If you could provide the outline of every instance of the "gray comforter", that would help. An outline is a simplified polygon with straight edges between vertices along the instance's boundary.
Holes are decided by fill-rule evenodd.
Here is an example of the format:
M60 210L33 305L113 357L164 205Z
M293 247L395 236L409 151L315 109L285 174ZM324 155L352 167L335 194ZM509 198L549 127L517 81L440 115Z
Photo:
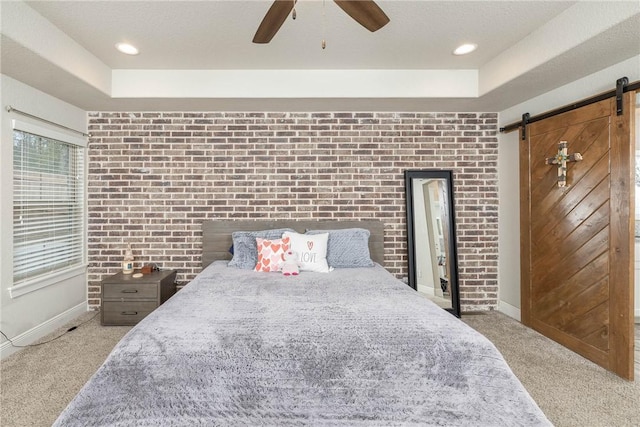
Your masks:
M225 262L216 262L203 271L198 277L129 332L57 420L56 426L318 425L402 425L527 426L550 425L493 345L485 338L393 277L381 267L336 270L328 274L303 272L298 277L285 277L277 273L259 273L227 267Z

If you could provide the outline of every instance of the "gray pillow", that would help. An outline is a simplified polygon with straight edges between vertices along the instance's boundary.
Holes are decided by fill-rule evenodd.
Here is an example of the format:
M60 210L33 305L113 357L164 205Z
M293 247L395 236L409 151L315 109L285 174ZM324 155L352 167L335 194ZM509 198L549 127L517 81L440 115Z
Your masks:
M369 230L360 228L348 228L350 229L326 230L307 230L306 234L312 235L315 234L328 233L327 261L330 267L337 268L373 267L374 263L371 259L368 245L370 234Z
M287 231L292 232L296 231L287 227L281 229L255 231L237 231L232 233L233 245L233 256L228 265L234 267L242 269L253 270L257 264L258 256L256 238L261 238L270 240L281 238L283 233Z

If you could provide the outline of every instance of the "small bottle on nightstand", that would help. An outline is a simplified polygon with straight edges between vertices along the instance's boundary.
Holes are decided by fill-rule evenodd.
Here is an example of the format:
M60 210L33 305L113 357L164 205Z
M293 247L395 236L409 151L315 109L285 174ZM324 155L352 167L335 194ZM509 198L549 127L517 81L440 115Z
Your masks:
M134 259L130 244L128 244L125 253L124 259L122 263L122 268L123 274L130 274L134 271L133 265Z

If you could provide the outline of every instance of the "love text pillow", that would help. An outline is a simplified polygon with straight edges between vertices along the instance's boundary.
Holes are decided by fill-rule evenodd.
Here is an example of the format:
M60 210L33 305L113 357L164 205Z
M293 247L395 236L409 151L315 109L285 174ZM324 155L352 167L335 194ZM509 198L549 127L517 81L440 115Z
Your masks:
M328 233L313 235L305 235L297 233L285 232L282 238L290 238L289 249L296 254L300 267L300 271L329 272L330 270L326 259L327 249Z

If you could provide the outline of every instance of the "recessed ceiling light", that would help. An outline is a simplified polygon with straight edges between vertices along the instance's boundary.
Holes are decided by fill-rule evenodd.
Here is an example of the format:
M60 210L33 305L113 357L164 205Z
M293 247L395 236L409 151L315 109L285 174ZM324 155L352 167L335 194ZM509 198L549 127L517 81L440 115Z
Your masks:
M130 44L126 43L118 43L114 46L121 52L130 55L136 55L139 53L138 49L134 46Z
M477 49L477 45L475 44L463 44L454 50L453 53L455 55L464 55L472 52Z

